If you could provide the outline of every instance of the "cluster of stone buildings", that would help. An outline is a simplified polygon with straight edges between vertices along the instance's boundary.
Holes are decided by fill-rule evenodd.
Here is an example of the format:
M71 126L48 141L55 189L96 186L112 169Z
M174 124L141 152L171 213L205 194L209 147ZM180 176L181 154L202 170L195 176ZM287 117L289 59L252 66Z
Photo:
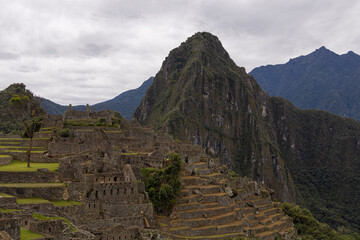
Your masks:
M282 215L285 220L283 226L278 229L278 233L266 227L259 232L250 230L257 211L256 206L246 199L254 195L256 199L266 198L269 205L263 209L274 209L266 189L250 181L231 180L225 167L221 166L219 160L208 157L200 147L175 141L169 135L156 133L151 129L142 127L136 122L127 123L110 112L75 111L70 108L63 116L49 116L42 130L36 135L35 144L47 149L42 154L33 154L32 162L59 162L58 172L47 172L46 169L39 172L0 172L0 235L8 236L14 239L19 239L21 227L43 235L45 239L93 239L104 240L127 239L156 239L157 233L170 239L191 237L199 239L207 239L217 231L222 234L253 236L263 232L272 231L261 239L273 239L276 235L289 239L294 237L294 229L291 222ZM184 166L182 180L185 187L172 215L164 222L164 218L156 218L143 181L140 170L145 167L162 168L168 152L177 152L182 156ZM216 223L220 225L228 224L242 220L242 225L221 230L207 229L209 225ZM40 198L50 201L41 203L18 204L18 198ZM70 131L70 135L62 138L57 134L66 121L72 121L71 125L66 126ZM218 221L209 221L208 217L222 210L232 214L218 217ZM60 206L52 203L59 201L74 201L77 203ZM233 197L235 189L243 188L236 193L237 197ZM17 153L12 156L21 159L21 154ZM205 219L199 226L199 217ZM96 127L96 123L101 119L101 125ZM20 145L26 146L26 141L21 141ZM263 214L262 219L266 219L269 215ZM278 206L274 211L279 214ZM253 209L244 210L246 206ZM249 219L243 216L249 214ZM44 217L39 218L36 213ZM259 220L255 226L261 224ZM277 218L273 221L281 221Z

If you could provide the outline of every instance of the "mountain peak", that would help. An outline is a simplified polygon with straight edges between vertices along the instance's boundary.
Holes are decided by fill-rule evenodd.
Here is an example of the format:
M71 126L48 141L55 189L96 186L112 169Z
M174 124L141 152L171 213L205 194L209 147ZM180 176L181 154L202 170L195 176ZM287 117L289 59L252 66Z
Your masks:
M328 49L324 46L320 47L320 48L315 50L313 53L316 55L339 55L337 54L332 51Z

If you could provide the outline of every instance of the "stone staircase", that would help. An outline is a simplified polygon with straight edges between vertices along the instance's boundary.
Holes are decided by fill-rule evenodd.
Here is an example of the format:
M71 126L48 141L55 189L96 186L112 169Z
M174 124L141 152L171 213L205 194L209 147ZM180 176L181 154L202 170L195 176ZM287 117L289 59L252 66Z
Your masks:
M221 172L221 167L215 168L209 164L209 159L203 156L200 161L186 166L181 177L182 186L181 196L178 200L170 216L168 217L159 216L157 219L163 235L171 239L221 239L242 236L266 240L274 239L277 237L284 239L293 239L296 232L291 219L283 214L280 210L279 204L271 201L269 194L266 189L253 182L249 181L238 188L229 177L229 175Z

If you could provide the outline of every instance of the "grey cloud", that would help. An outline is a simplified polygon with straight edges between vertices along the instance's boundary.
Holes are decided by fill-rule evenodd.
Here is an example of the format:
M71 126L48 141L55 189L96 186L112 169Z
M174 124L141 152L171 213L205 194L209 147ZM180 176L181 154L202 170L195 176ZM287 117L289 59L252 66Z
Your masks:
M111 51L111 46L106 44L105 45L101 45L93 43L88 43L90 44L86 44L85 47L80 49L80 52L87 56L96 57L103 56L110 51Z
M309 53L323 45L338 53L343 53L351 50L359 54L360 24L360 2L355 0L342 1L332 0L295 0L291 1L281 0L268 1L264 0L190 0L119 1L113 0L66 0L62 1L52 0L19 0L4 2L0 10L0 77L0 89L5 88L14 81L22 81L35 93L64 104L90 104L109 99L126 90L138 87L143 81L156 74L167 54L194 33L200 31L208 31L217 35L230 55L238 65L243 66L249 71L256 66L286 62L291 58Z
M0 60L16 60L20 58L20 55L18 54L7 52L0 52Z

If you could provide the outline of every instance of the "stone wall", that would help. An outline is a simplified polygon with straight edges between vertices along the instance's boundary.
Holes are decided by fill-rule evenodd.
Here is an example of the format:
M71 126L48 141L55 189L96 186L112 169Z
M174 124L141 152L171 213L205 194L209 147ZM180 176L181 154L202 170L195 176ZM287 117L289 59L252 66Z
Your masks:
M35 232L43 234L55 236L55 239L61 239L59 236L63 235L62 234L63 229L67 227L63 222L62 220L48 220L44 221L40 220L41 221L31 221L29 226L29 230Z
M98 183L93 185L93 190L91 194L91 196L89 196L89 200L98 200L104 202L114 202L112 203L121 202L125 203L130 202L136 202L143 200L143 199L139 200L142 196L139 195L137 187L137 183L129 182L118 182L114 183Z
M17 219L13 218L0 218L0 230L6 231L10 237L11 236L14 240L20 240L20 227Z
M10 164L13 158L12 156L7 156L9 157L0 157L0 166ZM1 180L1 175L0 178Z
M44 198L50 200L62 200L63 198L64 187L0 187L0 192L15 196L22 198L37 197Z
M0 204L1 208L4 208L4 206L9 205L15 205L16 203L16 198L14 197L1 197L0 195Z
M46 148L46 149L48 148L48 144L50 140L49 138L43 138L45 139L39 138L33 138L33 146ZM25 147L29 147L30 140L26 138L20 141L20 146Z
M96 231L94 234L96 236L96 240L107 240L114 239L121 240L138 239L139 235L140 237L139 231L137 227L131 228L126 229L119 225L118 225L109 229L105 229Z
M41 183L52 182L56 182L57 178L57 173L55 172L1 172L0 177L0 183Z

